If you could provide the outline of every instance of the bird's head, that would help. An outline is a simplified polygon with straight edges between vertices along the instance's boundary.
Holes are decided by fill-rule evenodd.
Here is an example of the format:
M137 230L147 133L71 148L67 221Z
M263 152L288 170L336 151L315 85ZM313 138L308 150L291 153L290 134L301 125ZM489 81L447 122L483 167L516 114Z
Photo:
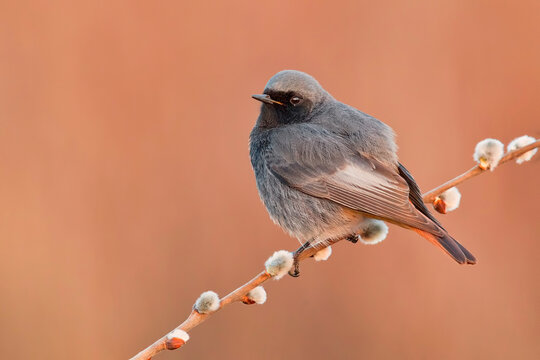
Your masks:
M286 124L308 122L312 111L322 105L324 101L332 98L320 85L314 78L307 74L299 71L291 70L284 70L274 75L268 82L262 95L252 95L253 98L263 103L261 110L261 114L259 118L258 125L264 127L274 127Z

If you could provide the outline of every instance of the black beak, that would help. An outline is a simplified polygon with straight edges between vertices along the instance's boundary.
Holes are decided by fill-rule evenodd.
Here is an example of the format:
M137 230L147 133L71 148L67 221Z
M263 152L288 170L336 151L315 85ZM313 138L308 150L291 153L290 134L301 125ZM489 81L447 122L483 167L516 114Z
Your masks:
M258 94L256 95L252 95L252 98L267 104L273 104L284 105L283 103L273 100L272 100L270 96L266 94Z

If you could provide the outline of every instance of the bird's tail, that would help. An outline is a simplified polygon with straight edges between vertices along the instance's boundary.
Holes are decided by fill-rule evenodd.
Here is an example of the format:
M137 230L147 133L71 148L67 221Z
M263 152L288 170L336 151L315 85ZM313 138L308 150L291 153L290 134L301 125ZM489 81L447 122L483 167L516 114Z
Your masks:
M464 247L458 242L445 232L441 236L437 236L425 231L417 229L413 229L420 235L435 245L441 248L457 262L460 264L476 264L476 258Z

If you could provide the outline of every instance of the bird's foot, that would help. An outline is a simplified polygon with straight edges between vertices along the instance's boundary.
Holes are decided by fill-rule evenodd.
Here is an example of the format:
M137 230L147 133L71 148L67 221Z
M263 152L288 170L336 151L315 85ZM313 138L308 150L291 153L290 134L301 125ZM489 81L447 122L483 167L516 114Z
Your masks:
M299 263L299 262L298 258L295 257L293 261L293 267L289 270L288 274L292 277L296 277L295 278L300 276Z
M349 241L354 244L358 242L358 236L354 234L350 235L345 239L348 241Z
M288 274L293 277L298 277L300 276L299 263L299 258L300 254L310 246L310 241L307 241L293 253L293 265L291 269L292 270L289 270Z

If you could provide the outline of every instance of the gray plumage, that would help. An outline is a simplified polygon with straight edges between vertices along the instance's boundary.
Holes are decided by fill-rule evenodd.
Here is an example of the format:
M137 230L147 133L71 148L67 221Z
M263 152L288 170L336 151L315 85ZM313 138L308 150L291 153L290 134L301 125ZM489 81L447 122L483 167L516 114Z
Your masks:
M441 247L460 263L474 263L474 257L450 236L429 212L423 203L420 190L407 170L398 162L396 146L392 129L377 119L334 99L313 77L298 71L288 70L276 73L265 86L264 95L253 96L263 102L260 114L250 136L250 155L260 196L272 219L291 235L302 241L323 241L331 239L347 237L357 232L364 216L384 220L414 230Z

